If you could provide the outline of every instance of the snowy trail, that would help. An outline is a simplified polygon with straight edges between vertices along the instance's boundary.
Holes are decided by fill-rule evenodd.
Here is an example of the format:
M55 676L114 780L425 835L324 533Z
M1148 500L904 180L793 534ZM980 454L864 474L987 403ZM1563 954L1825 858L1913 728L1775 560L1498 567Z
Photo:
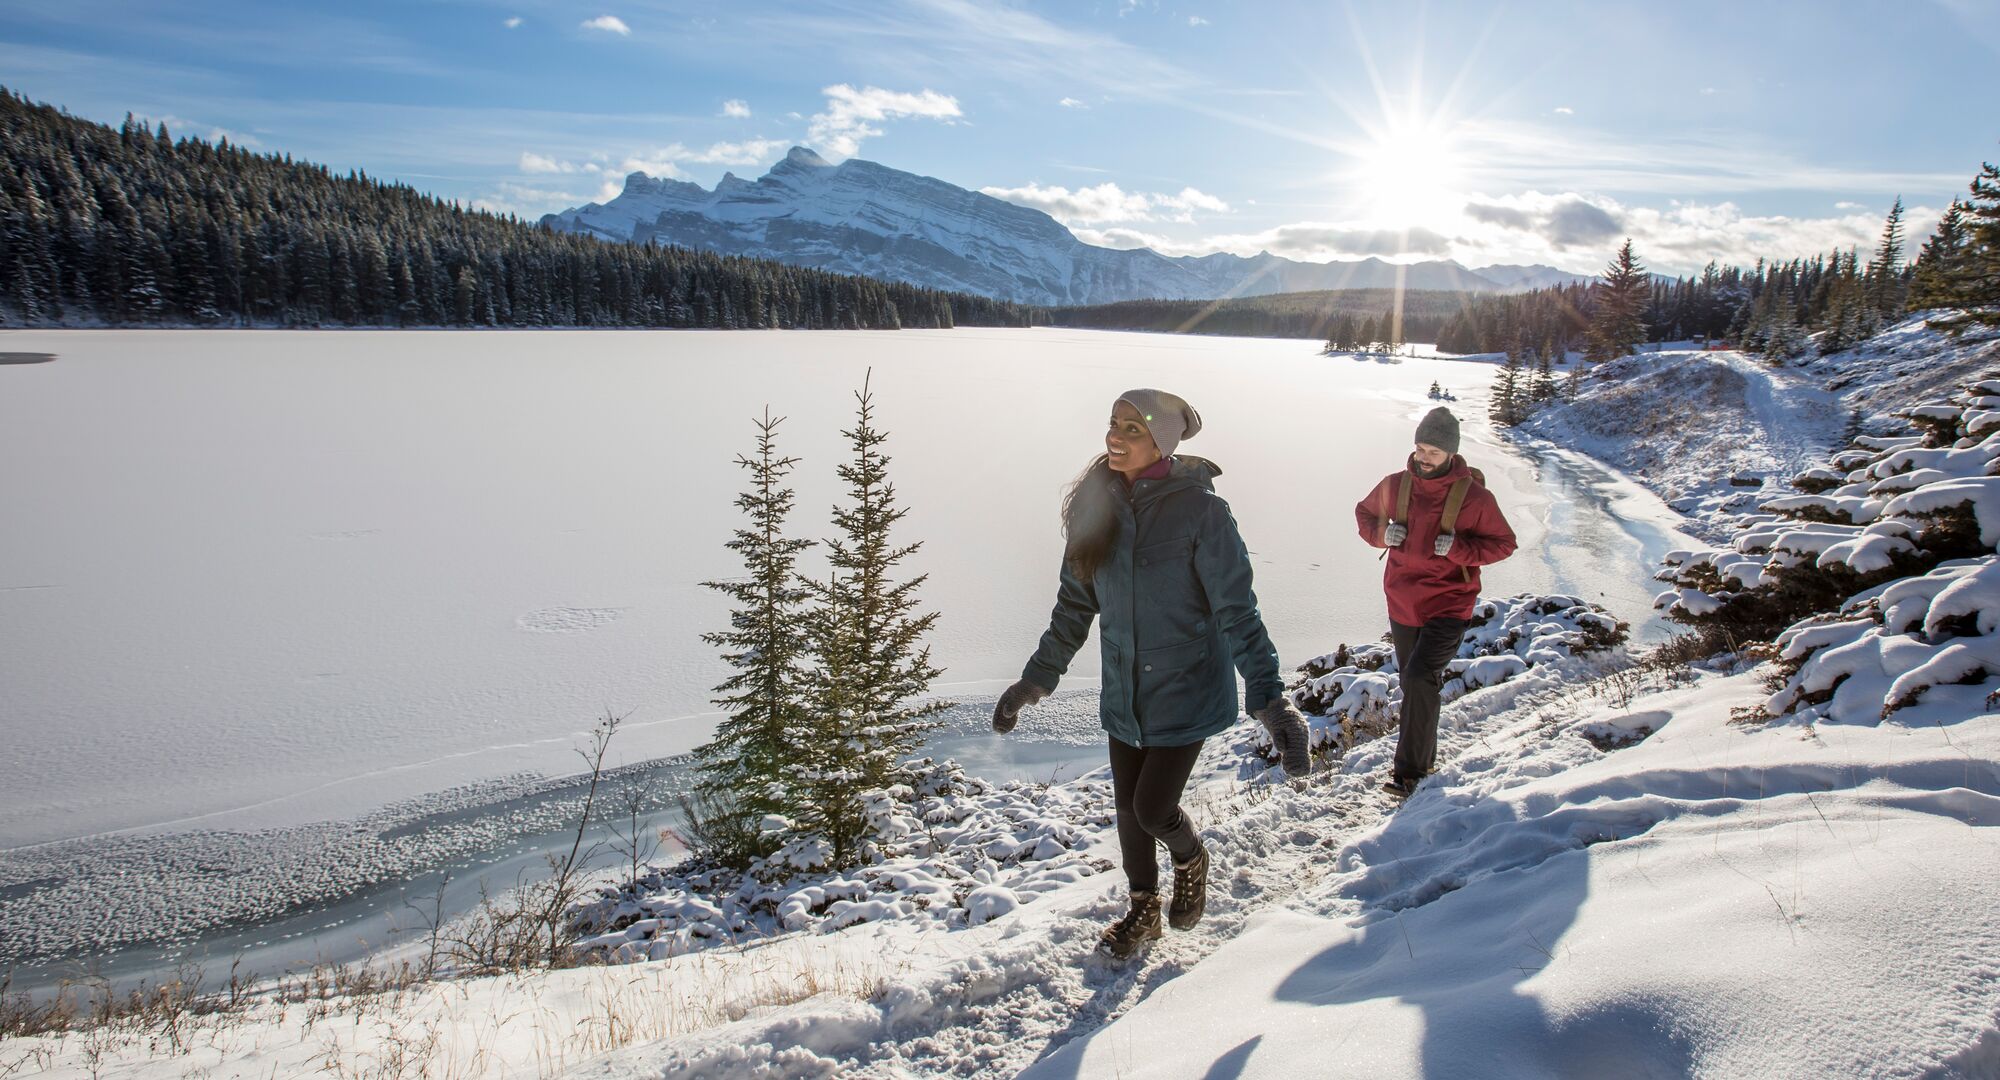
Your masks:
M1821 461L1836 447L1841 429L1834 421L1843 414L1835 394L1798 375L1752 360L1736 350L1712 354L1745 380L1745 405L1768 441L1768 448L1776 467L1776 475L1790 477Z
M1212 864L1207 915L1192 932L1172 931L1133 961L1115 962L1095 952L1099 931L1124 911L1125 884L1116 870L1081 882L984 928L963 932L965 957L941 958L883 984L868 1001L812 1001L787 1008L780 1023L762 1015L664 1044L621 1051L569 1075L603 1078L761 1076L941 1076L1014 1075L1107 1027L1273 914L1300 906L1302 895L1325 883L1354 841L1383 826L1399 806L1377 789L1394 739L1364 743L1330 771L1291 784L1268 776L1242 783L1211 767L1232 757L1223 736L1203 755L1209 778L1183 803L1202 827ZM1461 698L1446 707L1440 737L1441 767L1460 757L1482 758L1496 730L1519 718L1489 719L1529 695L1544 694L1594 665L1591 660L1574 662ZM1115 835L1106 829L1091 851L1116 862Z

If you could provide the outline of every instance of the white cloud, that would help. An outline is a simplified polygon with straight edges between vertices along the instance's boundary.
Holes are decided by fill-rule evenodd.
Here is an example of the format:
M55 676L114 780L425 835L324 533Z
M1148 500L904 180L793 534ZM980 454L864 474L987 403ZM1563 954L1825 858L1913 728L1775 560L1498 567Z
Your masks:
M1082 242L1096 246L1125 250L1144 247L1169 256L1197 253L1193 251L1183 249L1184 245L1167 237L1126 228L1115 228L1103 230L1075 227L1070 231Z
M171 137L180 138L194 133L212 143L218 143L225 138L234 146L252 148L264 145L257 138L222 126L208 124L171 114L156 116L138 115L137 120L155 128L162 124L167 126Z
M1230 208L1225 201L1190 187L1184 187L1179 194L1171 196L1161 195L1152 196L1154 205L1183 211L1206 210L1217 212L1228 212Z
M1712 96L1718 93L1717 88L1710 86L1705 86L1700 89L1699 93L1704 96Z
M681 143L674 143L663 147L628 154L618 161L615 171L621 177L632 172L643 172L654 178L681 178L685 175L675 162L687 159L689 152Z
M581 171L581 167L573 163L561 161L525 150L519 160L520 171L531 174L574 173Z
M750 108L743 99L731 99L724 102L721 108L721 116L739 119L749 118L752 114Z
M841 157L857 154L862 140L883 134L882 129L871 125L893 119L913 117L950 121L963 115L956 99L929 89L915 93L895 92L871 86L857 89L844 83L824 88L827 99L826 111L812 116L808 137L820 150Z
M982 192L993 197L1044 211L1066 225L1094 225L1114 222L1157 220L1156 210L1172 211L1171 220L1192 224L1194 211L1227 212L1230 208L1225 201L1190 187L1174 195L1125 191L1114 182L1107 182L1073 190L1059 186L1044 186L1034 183L1018 188L985 187Z
M1862 208L1862 204L1850 201L1839 201L1834 204L1835 208L1841 210L1857 210Z
M1553 111L1556 115L1574 115L1574 109L1568 106L1556 106Z
M580 23L581 29L611 32L623 36L630 36L631 32L630 27L618 17L606 14Z
M1190 27L1196 27L1208 25L1208 20L1202 17L1195 15L1190 15L1187 19L1187 25Z
M786 140L752 139L741 142L714 144L702 151L687 154L683 160L699 164L717 164L735 166L760 165L773 160L787 148Z
M504 20L503 25L508 29L515 29L520 27L523 23L523 19L517 15Z
M491 192L471 200L470 205L474 209L500 214L511 214L529 221L539 220L542 214L559 212L592 201L588 196L565 191L520 184L502 182ZM601 195L597 201L602 201L610 196Z
M1065 96L1058 102L1059 106L1067 108L1075 108L1079 109L1088 107L1084 102L1072 97Z
M1124 192L1116 183L1108 181L1098 185L1071 190L1060 186L1044 187L1035 183L1013 189L990 187L981 189L984 194L1010 202L1044 211L1065 224L1076 223L1089 224L1150 219L1150 200L1145 194Z

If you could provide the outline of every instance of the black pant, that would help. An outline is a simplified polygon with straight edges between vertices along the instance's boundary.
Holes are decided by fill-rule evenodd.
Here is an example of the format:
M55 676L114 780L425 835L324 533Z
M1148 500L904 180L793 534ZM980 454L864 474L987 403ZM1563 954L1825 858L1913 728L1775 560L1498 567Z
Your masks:
M1164 843L1175 860L1185 862L1200 850L1195 828L1177 803L1202 747L1202 742L1172 747L1132 747L1113 737L1109 739L1109 754L1113 780L1117 828L1125 870L1133 891L1157 891L1160 882L1155 843Z
M1426 621L1422 626L1410 626L1391 621L1391 630L1401 682L1402 696L1399 738L1392 772L1398 778L1416 780L1432 772L1435 765L1441 687L1446 666L1456 655L1469 620L1440 618Z

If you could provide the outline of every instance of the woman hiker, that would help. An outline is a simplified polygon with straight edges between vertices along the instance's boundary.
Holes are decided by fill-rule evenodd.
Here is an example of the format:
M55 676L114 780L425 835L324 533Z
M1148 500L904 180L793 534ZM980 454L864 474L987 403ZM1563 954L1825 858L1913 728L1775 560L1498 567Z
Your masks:
M1201 430L1201 418L1181 397L1157 389L1138 389L1123 394L1112 407L1104 449L1072 486L1061 510L1065 547L1051 622L1019 680L1001 694L991 721L996 732L1011 732L1021 709L1052 693L1099 615L1102 660L1101 723L1107 732L1121 854L1130 886L1130 910L1103 934L1102 948L1121 958L1161 935L1157 844L1165 845L1174 863L1174 887L1167 920L1176 930L1193 928L1204 912L1208 854L1179 800L1205 739L1231 726L1238 715L1235 673L1243 675L1248 711L1270 730L1288 775L1303 775L1309 767L1308 727L1284 693L1276 654L1257 608L1248 553L1226 503L1213 492L1212 478L1222 471L1204 459L1174 454L1180 442Z
M1447 663L1456 656L1481 588L1480 567L1502 561L1516 550L1516 538L1480 474L1459 456L1459 422L1447 408L1437 407L1424 416L1415 433L1415 447L1403 469L1384 478L1355 508L1359 534L1370 545L1388 549L1384 585L1402 693L1399 737L1391 778L1382 786L1393 795L1406 798L1435 765L1441 687Z

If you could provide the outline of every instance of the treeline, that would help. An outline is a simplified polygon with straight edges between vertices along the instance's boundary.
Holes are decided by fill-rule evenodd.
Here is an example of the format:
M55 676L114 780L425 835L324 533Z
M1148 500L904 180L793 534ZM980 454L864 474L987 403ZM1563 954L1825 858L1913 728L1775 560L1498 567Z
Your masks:
M408 326L787 328L873 328L1029 325L1034 309L1002 301L699 251L607 242L469 209L355 172L341 177L319 165L156 130L128 118L118 129L78 119L0 87L0 325Z
M1460 353L1584 350L1592 359L1621 355L1638 343L1695 339L1726 340L1746 350L1781 359L1848 348L1910 311L1954 309L1936 323L1951 330L1971 325L2000 325L2000 171L1989 163L1970 181L1970 198L1955 199L1913 263L1906 262L1900 197L1888 212L1879 241L1865 262L1854 249L1780 262L1762 262L1749 270L1710 264L1698 275L1669 281L1645 274L1628 242L1600 280L1506 296L1477 295L1443 325L1437 340L1439 350Z
M1375 342L1431 341L1451 316L1463 308L1471 294L1445 290L1415 290L1402 293L1401 335L1393 335L1396 289L1372 288L1288 293L1214 301L1192 300L1140 300L1098 305L1048 309L1047 320L1051 325L1081 328L1196 333L1216 335L1332 339L1345 328L1345 339L1362 349Z

